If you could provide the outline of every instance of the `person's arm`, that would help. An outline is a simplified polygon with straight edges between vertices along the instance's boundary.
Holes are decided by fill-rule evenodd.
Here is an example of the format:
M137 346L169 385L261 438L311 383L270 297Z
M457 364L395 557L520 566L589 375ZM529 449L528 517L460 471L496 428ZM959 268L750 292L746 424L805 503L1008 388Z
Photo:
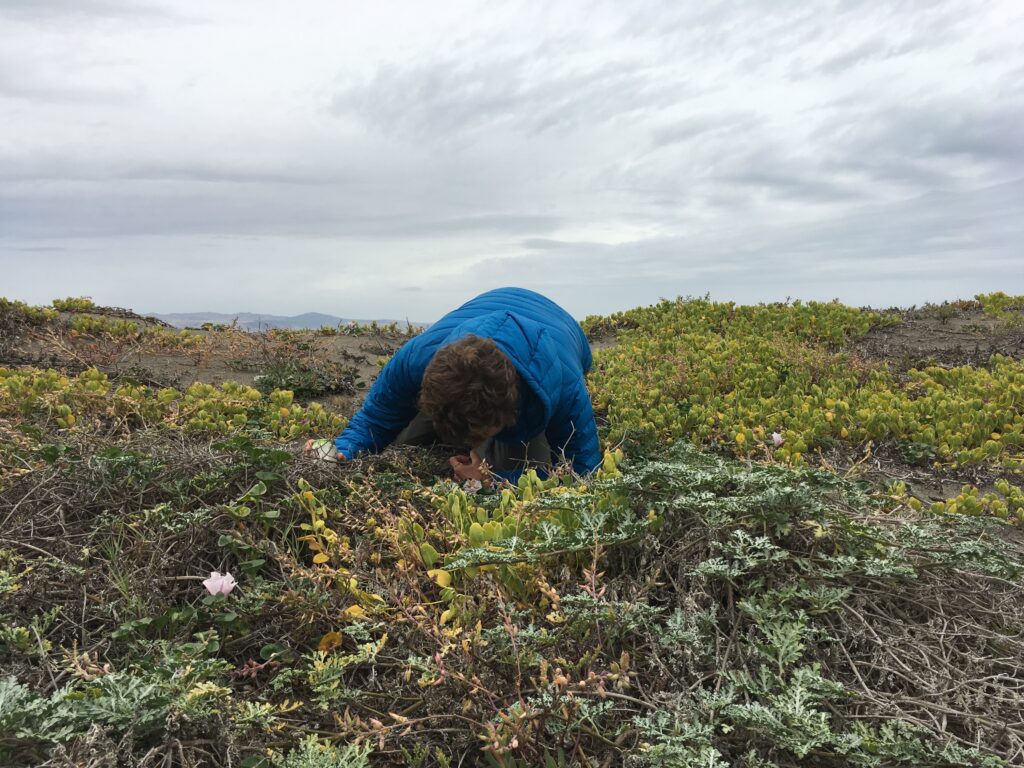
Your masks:
M558 406L545 432L551 448L553 461L558 462L563 456L571 461L573 471L580 475L585 475L597 469L601 463L601 453L591 401L584 379L580 376L574 388L572 395Z
M411 356L413 340L401 347L380 373L367 395L361 408L353 417L343 432L335 440L336 449L349 460L364 452L378 452L392 442L403 428L413 419L417 411L416 402L422 378L410 369L409 363Z

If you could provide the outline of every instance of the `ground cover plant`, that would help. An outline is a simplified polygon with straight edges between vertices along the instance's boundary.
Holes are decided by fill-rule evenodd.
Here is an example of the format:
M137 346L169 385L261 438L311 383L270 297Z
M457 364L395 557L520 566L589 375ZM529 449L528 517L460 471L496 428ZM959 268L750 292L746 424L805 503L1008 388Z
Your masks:
M1003 418L1001 435L1020 433L1019 360L994 360L974 372L934 370L902 380L880 362L853 358L848 343L885 320L835 304L740 307L697 299L588 321L590 333L616 342L598 352L592 387L608 451L596 477L526 475L515 487L473 490L445 479L446 454L406 447L340 467L301 456L304 437L332 435L344 418L285 389L203 384L159 388L91 369L75 373L25 366L0 368L0 764L66 766L584 766L998 766L1024 763L1024 546L1019 519L1018 444L999 439L1000 450L977 459L942 452L938 437L908 440L893 427L894 400L946 402L903 419L955 421L961 407ZM926 445L929 471L954 472L962 463L1003 473L991 488L970 487L934 506L903 483L878 484L819 465L829 439L863 449L867 440ZM45 324L38 308L16 310Z
M881 361L864 359L848 350L848 341L889 320L876 313L830 303L742 306L699 299L670 301L602 318L588 318L584 325L592 336L616 332L618 344L598 352L591 382L595 407L607 417L610 439L646 445L686 438L697 444L721 445L736 456L803 466L822 450L840 443L868 450L873 444L890 443L910 462L946 466L997 464L1016 477L1024 467L1024 362L996 353L983 366L926 366L898 376ZM1007 500L1006 517L1024 522L1016 488ZM1006 296L998 306L1017 306Z

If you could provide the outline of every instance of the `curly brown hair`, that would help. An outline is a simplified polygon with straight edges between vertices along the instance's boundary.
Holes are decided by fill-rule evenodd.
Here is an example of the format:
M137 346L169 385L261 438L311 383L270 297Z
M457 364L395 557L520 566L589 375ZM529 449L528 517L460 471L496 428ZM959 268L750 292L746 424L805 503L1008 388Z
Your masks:
M474 446L484 441L497 428L513 425L517 419L519 400L519 374L512 362L491 339L469 335L436 351L423 376L418 406L431 420L434 429L442 439L453 444Z

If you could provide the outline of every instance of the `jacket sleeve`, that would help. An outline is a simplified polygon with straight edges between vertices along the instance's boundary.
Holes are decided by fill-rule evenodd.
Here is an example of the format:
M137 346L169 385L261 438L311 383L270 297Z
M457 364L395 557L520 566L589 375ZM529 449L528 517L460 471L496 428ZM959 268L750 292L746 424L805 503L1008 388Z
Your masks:
M571 461L574 472L581 475L589 474L600 466L602 458L590 396L584 380L581 375L577 380L569 395L556 409L546 431L546 436L551 448L553 461L558 462L564 457Z
M418 394L422 381L410 367L413 344L412 340L400 348L380 373L367 395L361 408L353 417L343 432L335 440L336 449L350 460L365 452L378 452L391 443L416 415Z

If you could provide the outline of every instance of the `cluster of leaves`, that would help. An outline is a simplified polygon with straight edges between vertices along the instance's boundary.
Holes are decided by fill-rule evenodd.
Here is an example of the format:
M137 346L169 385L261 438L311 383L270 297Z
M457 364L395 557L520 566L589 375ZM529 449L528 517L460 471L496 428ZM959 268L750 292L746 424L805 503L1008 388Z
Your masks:
M980 304L985 314L991 316L1015 326L1020 326L1024 321L1024 296L1013 296L1001 291L984 294L979 294L974 297Z
M67 430L77 426L88 429L111 428L129 429L156 425L222 433L245 430L265 430L278 439L287 440L307 435L328 433L342 429L345 420L314 403L304 406L295 403L292 391L274 390L264 397L257 389L230 382L218 386L196 383L183 390L172 388L154 388L128 383L114 385L104 373L89 368L76 376L66 376L54 370L0 368L0 416L29 418L38 426L48 425Z
M130 320L110 318L103 316L81 315L74 315L70 320L70 328L72 335L89 335L96 336L107 335L115 339L134 340L139 338L142 334L142 328L136 323Z
M231 739L253 739L253 727L267 738L278 735L300 707L308 719L286 729L291 736L327 726L321 721L341 703L365 698L345 680L374 666L387 644L387 623L401 617L401 602L365 590L361 582L385 583L398 558L419 554L397 538L408 526L398 515L371 531L369 519L343 535L336 532L343 503L348 497L364 513L379 502L371 488L352 481L346 491L316 490L299 476L284 477L292 456L240 435L199 454L206 468L185 461L179 441L162 442L161 432L141 430L132 434L133 452L110 446L86 456L84 443L52 454L44 471L49 494L33 498L23 510L37 548L54 524L76 526L92 545L82 548L60 536L46 545L61 554L35 563L7 549L0 559L0 580L5 596L17 595L24 614L0 612L6 624L17 629L0 638L0 663L37 665L38 672L63 670L64 685L43 690L11 678L0 687L1 754L32 763L51 747L86 739L96 727L118 742L118 749L144 750L160 739L182 738L184 733L228 731ZM100 568L94 589L111 591L90 612L88 646L104 645L104 655L77 652L78 633L60 615L65 589L43 589L53 576L87 572L90 565ZM190 569L203 571L210 556L226 559L243 583L241 596L206 596L184 591L173 581L162 590L159 559L182 557ZM435 585L412 560L398 580L414 587L421 605L430 606ZM426 513L437 494L409 481L392 485L396 500L416 498ZM361 558L388 541L396 543L385 559L369 557L378 568L355 568L352 537L363 535ZM72 517L58 521L38 511L52 500L77 501ZM376 740L381 729L362 716L350 719L351 736ZM52 606L49 620L22 628L22 617L41 601ZM389 657L381 670L396 679L404 668ZM300 749L303 760L326 749L306 742ZM540 493L542 481L534 475L524 494ZM305 765L294 752L281 765ZM359 621L338 633L336 621ZM349 757L368 752L352 746ZM477 544L474 532L463 544Z
M679 626L665 646L715 656L729 683L682 698L670 717L663 712L648 719L653 732L667 740L656 748L703 765L732 766L740 753L728 757L714 742L720 730L788 747L799 758L814 754L817 764L887 765L900 764L998 764L998 760L972 755L961 745L930 740L921 727L947 705L935 706L932 690L959 674L955 663L979 663L978 650L965 646L952 654L962 661L925 671L901 660L901 650L921 655L928 663L949 635L931 624L946 611L931 602L945 597L934 577L938 570L963 567L984 578L1012 580L1007 598L1019 593L1020 553L1012 554L1000 546L999 524L980 520L970 526L983 548L976 549L964 539L953 544L947 515L931 521L902 517L904 496L894 509L889 498L867 496L827 473L766 467L745 473L691 452L690 488L673 503L696 512L706 523L723 525L711 547L718 554L701 562L692 573L728 584L723 602L712 606L710 619L722 620L723 610L737 613L748 634L730 622L735 655L717 653L725 637L706 632L700 645L700 620L680 613L674 617ZM679 466L664 462L637 470L639 487L679 483ZM884 709L904 716L887 725L863 715L869 710L879 716ZM975 617L952 609L950 620L969 627ZM892 589L898 582L907 593L887 600L877 590ZM750 751L744 764L761 765L765 755ZM898 639L885 634L901 624L908 632ZM892 669L909 677L892 686ZM845 730L837 728L836 712L844 711ZM912 698L922 690L930 692L917 702ZM993 615L994 626L1006 626Z
M83 314L71 316L69 327L72 336L81 336L104 337L123 342L151 342L161 348L176 348L189 349L201 347L205 341L205 337L187 330L176 331L161 326L148 326L129 319L113 318Z
M874 325L895 322L880 314L849 307L837 302L802 302L798 300L791 303L763 305L738 305L733 302L713 302L706 296L700 299L684 298L662 301L655 305L620 312L607 316L590 316L582 322L583 329L590 337L613 330L646 328L654 330L665 323L680 323L688 319L697 327L703 324L721 333L732 331L735 336L745 333L769 336L781 333L793 335L804 340L842 345L850 338L864 334Z
M0 297L0 321L6 325L18 322L22 322L34 325L41 325L58 317L59 313L51 308L33 306L23 302Z
M267 394L276 389L286 389L301 397L310 397L339 392L349 394L365 387L365 382L361 381L357 368L337 362L313 359L277 359L261 367L261 372L254 383L261 392Z
M91 299L83 297L72 297L54 300L51 307L34 306L0 297L0 328L19 322L34 326L43 326L54 324L73 338L81 337L88 339L101 340L122 345L130 343L152 346L159 349L196 350L202 347L205 340L203 336L186 330L179 331L156 325L149 325L139 319L112 317L102 314L89 314L99 310Z
M806 463L808 452L840 443L894 442L929 460L958 464L999 462L1009 469L1024 469L1024 362L995 354L987 367L929 368L910 371L908 382L899 379L881 364L868 364L842 349L845 342L890 319L833 303L742 306L699 299L671 301L584 323L591 334L619 328L617 345L597 352L590 380L595 406L608 419L611 439L650 444L686 437L697 443L724 445L738 456L760 458L799 466Z
M92 299L88 297L68 297L61 299L54 299L52 303L53 309L62 312L86 312L95 309L96 305Z
M982 492L975 486L965 485L957 496L947 500L933 503L930 508L932 512L941 514L989 515L1013 522L1024 523L1024 490L1017 486L1012 485L1004 479L1000 479L995 482L995 491ZM912 498L907 501L915 508L920 508L922 504L916 499Z
M397 322L393 322L383 325L374 320L369 323L360 323L353 320L346 323L340 323L335 326L322 326L317 332L323 336L335 336L339 335L358 336L377 334L384 334L388 336L410 338L422 332L422 327L408 322L403 325Z

